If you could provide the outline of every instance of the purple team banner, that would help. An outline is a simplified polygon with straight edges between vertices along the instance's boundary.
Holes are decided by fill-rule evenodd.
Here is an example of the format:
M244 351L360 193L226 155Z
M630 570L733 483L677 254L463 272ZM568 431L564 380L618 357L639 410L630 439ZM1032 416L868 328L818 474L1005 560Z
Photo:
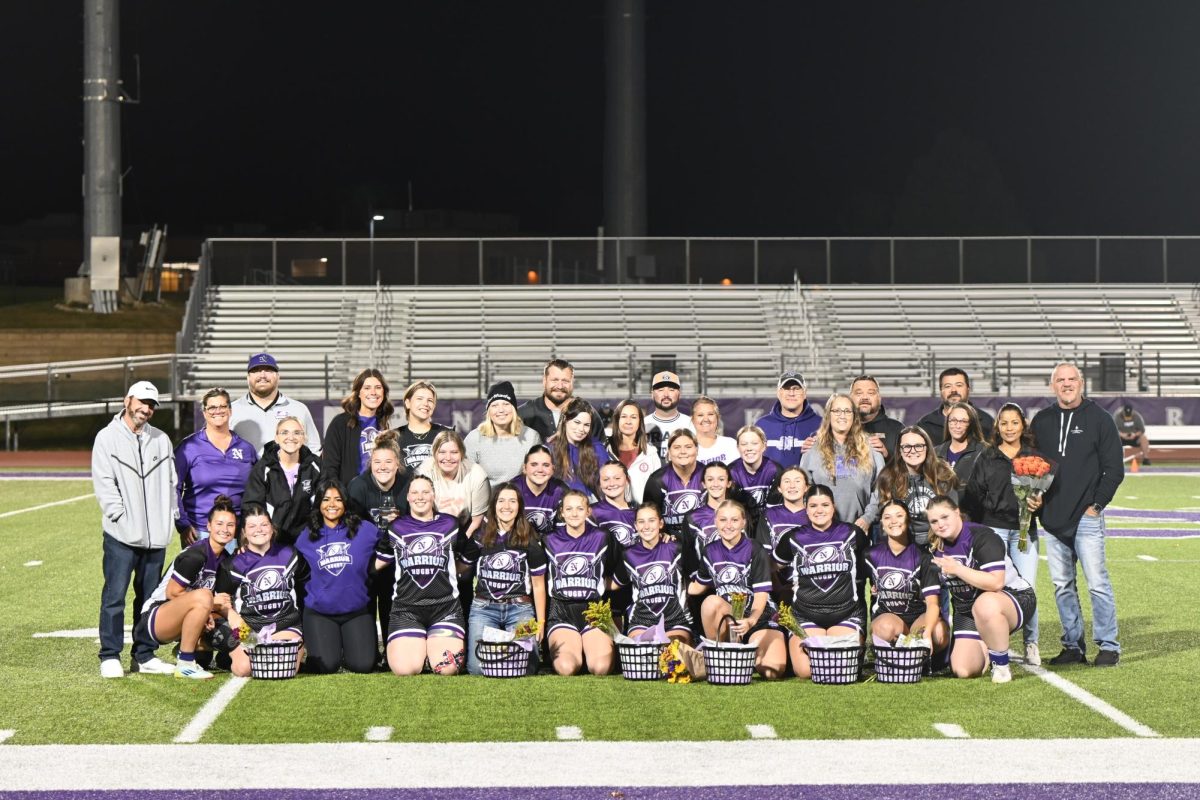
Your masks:
M1127 402L1141 415L1147 425L1200 425L1200 397L1105 397L1091 398L1111 414L1117 412ZM743 425L750 424L770 411L775 401L773 397L718 397L725 434L730 435ZM469 432L483 420L484 405L482 400L439 400L434 417L434 422L455 427L462 434ZM931 397L919 398L906 397L883 400L886 414L905 424L914 424L929 411L940 405L940 400ZM1012 398L981 395L971 399L974 403L994 416L999 407L1010 400L1017 402L1031 417L1054 402L1051 396L1023 396ZM341 409L333 403L322 408L320 402L310 402L310 408L315 419L321 419L323 429ZM614 408L623 398L586 398L602 411ZM823 398L809 397L818 412L823 414ZM686 413L690 408L689 398L684 398L680 406ZM648 398L641 404L649 411L651 404Z

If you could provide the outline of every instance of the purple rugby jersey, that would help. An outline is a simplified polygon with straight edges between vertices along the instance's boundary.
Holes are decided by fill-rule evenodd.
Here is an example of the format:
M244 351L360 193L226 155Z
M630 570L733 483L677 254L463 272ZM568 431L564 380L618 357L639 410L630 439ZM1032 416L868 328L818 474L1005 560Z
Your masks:
M661 540L654 548L647 548L639 541L624 551L622 568L613 577L618 584L632 586L632 601L629 612L632 617L633 606L640 605L655 616L661 615L673 597L682 609L687 607L681 570L679 546L677 542Z
M547 555L548 581L548 596L569 602L595 601L601 598L606 588L604 571L609 538L607 533L597 527L586 525L583 533L577 538L567 533L565 526L557 526L544 540L544 547Z
M1030 588L1030 584L1011 566L1003 540L990 527L964 522L960 533L953 543L943 542L943 550L932 554L938 557L950 557L973 569L985 572L1003 572L1005 576L1005 588L1017 591ZM949 591L955 613L970 613L973 603L982 591L959 578L944 575L938 570L941 582Z
M518 476L513 482L523 499L526 518L543 539L555 529L555 518L559 503L569 487L562 481L553 477L549 480L541 494L534 493L524 476Z
M689 480L685 482L676 472L673 466L668 464L651 475L647 485L645 500L658 503L665 523L668 529L678 531L686 524L685 515L700 505L704 492L701 468L697 467Z
M264 555L248 550L237 553L227 564L226 571L233 585L231 593L234 608L253 628L257 629L278 619L298 612L296 590L297 572L306 572L306 564L292 546L274 543Z
M720 537L703 549L700 567L695 579L700 584L713 587L715 593L727 601L733 593L753 594L759 592L769 593L771 589L771 570L768 557L761 547L756 546L750 537L743 535L735 546L730 549ZM767 606L763 613L769 616L773 612L774 604L768 596Z
M214 589L217 576L224 562L230 557L223 547L216 554L212 550L211 543L206 539L194 543L178 553L158 585L139 613L144 611L156 603L165 602L168 598L166 592L169 583L174 582L188 591L199 589Z
M628 548L638 541L635 524L636 508L620 509L610 503L607 499L603 497L591 506L591 514L597 525L611 536L614 542L622 548Z
M866 543L865 535L853 525L845 522L834 522L827 530L821 531L809 525L793 529L781 537L774 551L775 562L785 566L785 572L791 581L794 605L800 611L807 614L838 612L855 608L859 603L857 580L860 556Z
M507 532L498 532L495 541L485 548L480 541L475 597L488 602L492 602L532 595L531 576L545 576L547 568L545 551L535 538L523 547L511 546L507 540ZM477 533L475 538L480 539L482 534Z
M773 460L764 457L761 461L757 472L751 474L747 468L743 459L739 458L730 465L731 480L739 487L749 494L756 506L760 509L765 505L771 488L780 473L780 468Z
M393 591L393 603L402 606L434 605L459 596L455 551L459 530L458 519L447 514L435 512L432 520L421 520L407 514L394 520L388 530L386 543L381 542L376 557L382 561L395 564L395 579Z
M770 540L760 542L767 549L773 552L783 534L795 528L809 524L807 511L803 508L797 511L791 511L783 504L775 506L768 506L760 519L760 530L764 530Z
M940 593L939 573L926 552L911 541L899 554L893 553L887 541L883 541L868 552L865 561L872 582L876 590L872 611L873 615L888 613L904 616L925 613L925 598L932 596L936 598Z

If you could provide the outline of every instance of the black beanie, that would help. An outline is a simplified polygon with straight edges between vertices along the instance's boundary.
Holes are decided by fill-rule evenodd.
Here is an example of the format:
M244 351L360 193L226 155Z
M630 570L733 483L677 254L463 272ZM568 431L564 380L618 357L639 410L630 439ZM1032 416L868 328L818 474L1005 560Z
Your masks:
M501 381L494 384L488 389L486 399L485 408L489 407L493 402L500 401L505 401L516 407L517 401L514 388L511 382L505 381Z

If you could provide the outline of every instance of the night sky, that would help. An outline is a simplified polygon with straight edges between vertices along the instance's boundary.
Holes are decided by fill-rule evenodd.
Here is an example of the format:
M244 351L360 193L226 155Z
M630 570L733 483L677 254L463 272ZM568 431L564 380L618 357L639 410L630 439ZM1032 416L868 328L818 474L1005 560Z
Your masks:
M652 235L1200 234L1200 4L1193 2L859 2L845 3L649 1L647 7L649 230ZM121 8L123 78L134 93L134 53L141 54L141 104L123 111L126 223L168 222L174 230L201 232L219 225L260 222L271 234L365 229L368 209L403 207L411 179L416 207L514 213L527 234L591 235L602 221L604 97L603 4L597 1L320 3L274 0L124 1ZM5 114L0 225L80 210L82 4L77 2L8 3L1 16L9 45L0 51Z

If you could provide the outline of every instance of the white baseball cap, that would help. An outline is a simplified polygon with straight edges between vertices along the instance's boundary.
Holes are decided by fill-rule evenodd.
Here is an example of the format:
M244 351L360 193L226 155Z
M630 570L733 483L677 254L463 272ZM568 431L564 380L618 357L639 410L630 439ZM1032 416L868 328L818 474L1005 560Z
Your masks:
M156 404L160 403L159 393L156 387L150 381L139 381L130 386L128 391L126 397L133 397L144 402L152 402Z

